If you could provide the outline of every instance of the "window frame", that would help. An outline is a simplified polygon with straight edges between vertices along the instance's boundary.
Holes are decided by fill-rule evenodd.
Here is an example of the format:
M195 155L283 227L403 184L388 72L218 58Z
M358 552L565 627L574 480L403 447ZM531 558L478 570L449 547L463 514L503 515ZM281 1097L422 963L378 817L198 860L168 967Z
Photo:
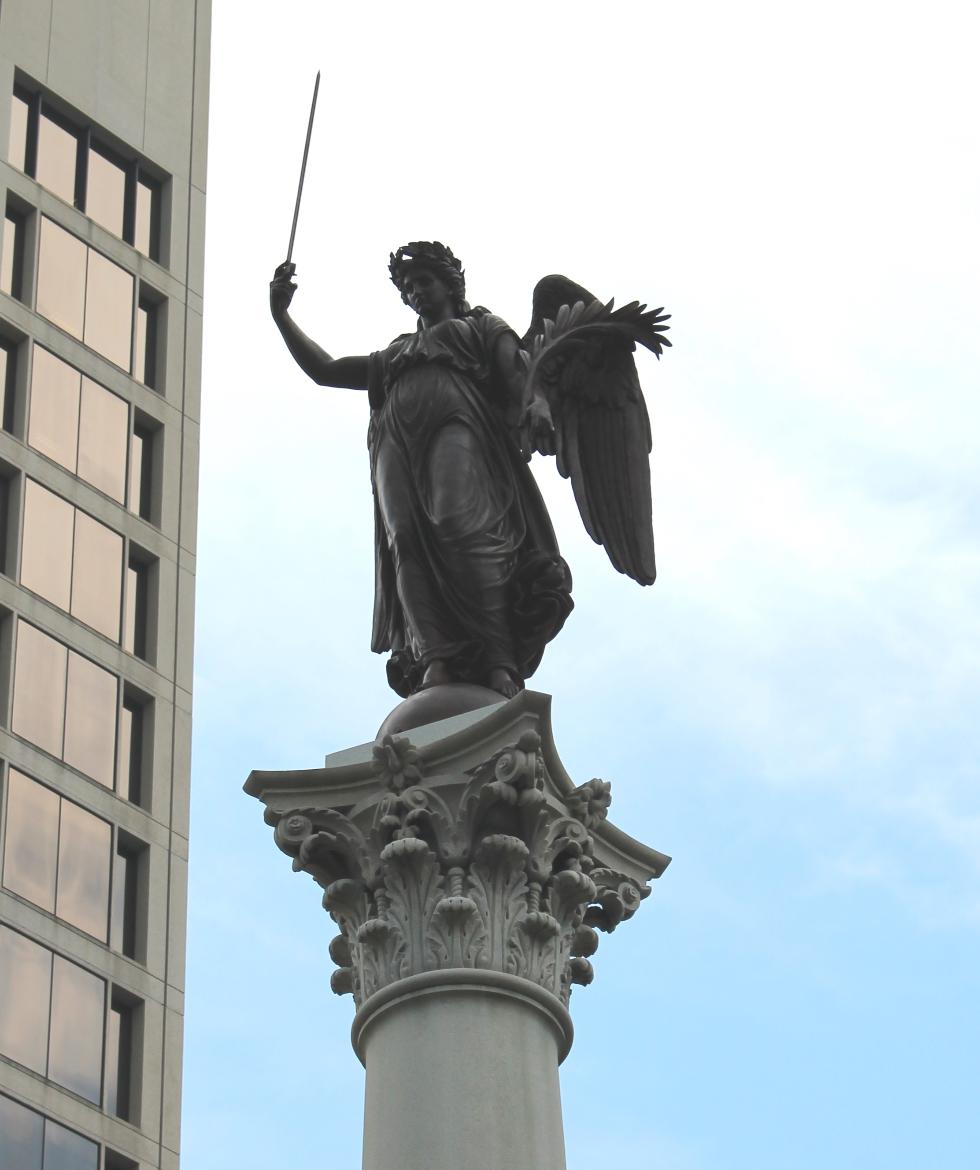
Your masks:
M49 955L49 987L44 1036L44 1071L22 1063L1 1049L0 1056L20 1067L28 1069L49 1083L94 1107L107 1116L121 1119L135 1125L140 1125L142 1072L142 1038L144 999L118 984L106 973L96 970L35 938L22 929L0 921L0 934L6 931ZM54 1009L55 966L57 961L77 969L101 984L101 1056L98 1069L99 1089L97 1098L93 1099L50 1075L51 1064L52 1024ZM109 1096L111 1017L114 1008L123 1012L129 1023L125 1060L117 1063L125 1066L127 1115L109 1110Z
M52 99L42 88L19 79L13 85L13 96L27 105L27 121L23 173L43 185L37 175L40 118L45 118L76 137L77 145L73 201L63 200L87 216L89 164L89 154L93 149L124 172L124 191L122 232L118 233L93 219L103 229L155 263L163 264L163 201L167 183L152 164L135 153L120 148L112 138L84 119L67 112L62 103ZM139 188L141 184L150 194L148 248L144 251L138 240ZM56 198L63 197L52 191Z

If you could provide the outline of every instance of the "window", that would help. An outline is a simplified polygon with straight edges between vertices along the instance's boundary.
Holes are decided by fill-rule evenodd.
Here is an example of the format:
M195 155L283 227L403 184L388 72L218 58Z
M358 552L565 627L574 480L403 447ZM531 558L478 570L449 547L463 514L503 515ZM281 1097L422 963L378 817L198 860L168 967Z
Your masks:
M24 516L22 535L21 583L115 642L120 640L123 540L121 536L29 478L25 485Z
M6 991L0 999L0 1053L96 1104L101 1103L106 992L106 981L15 931L0 925L0 983Z
M106 980L4 925L0 925L0 984L5 990L0 999L0 1053L115 1115L135 1120L138 1109L136 1065L143 1003L117 988L108 989ZM17 1118L5 1098L0 1097L0 1155L8 1133L7 1118L13 1115L15 1123L9 1131L17 1135L14 1150L24 1149L34 1131L26 1118ZM43 1170L56 1166L76 1170L77 1162L43 1162ZM0 1166L21 1169L27 1162L0 1160ZM62 1150L71 1148L68 1137L59 1133L56 1140Z
M4 430L12 431L14 422L14 410L16 355L16 350L13 345L0 338L0 424Z
M112 829L110 824L12 768L8 771L6 823L4 837L3 886L105 943L109 940L110 890L110 866L112 859Z
M0 291L18 300L23 300L23 267L25 228L25 218L8 206L3 223L3 235L0 244Z
M0 1167L21 1170L98 1170L99 1148L95 1143L5 1096L0 1095ZM107 1150L106 1167L116 1169Z
M136 1038L140 1009L139 1003L116 988L112 996L108 1025L106 1064L106 1111L126 1120L135 1120L136 1114L133 1072Z
M158 338L163 309L161 304L152 300L144 292L140 297L137 312L134 342L133 376L151 389L155 389L157 384Z
M134 293L135 283L132 275L46 217L41 217L38 262L36 308L40 314L123 369L131 370Z
M153 661L150 645L150 635L151 629L149 619L151 587L155 579L156 562L131 545L126 575L122 646L124 650L146 661Z
M36 158L34 178L49 190L70 204L74 204L76 200L76 182L79 158L79 142L77 133L66 124L46 110L39 113L38 124Z
M129 436L130 408L125 401L48 351L34 344L26 441L33 447L120 503L128 503L130 510L149 519L152 503L151 452L153 431L141 421L134 421L132 441ZM127 494L127 447L131 451Z
M15 91L12 99L8 157L10 164L23 171L29 171L27 157L28 129L31 118L30 103L23 95Z
M22 620L17 623L13 691L12 731L109 788L113 787L116 746L116 722L119 682L115 676Z
M127 689L123 699L120 715L118 776L118 794L134 804L145 804L143 778L145 762L148 758L145 745L149 738L150 707Z
M159 260L161 186L141 160L121 157L86 126L73 123L52 107L44 96L16 87L13 95L8 160L49 190L152 259Z
M112 888L112 904L110 930L110 947L129 958L138 959L142 957L142 946L139 936L140 921L139 912L140 887L142 860L145 847L121 832L117 841L113 863Z
M144 519L152 521L154 517L153 498L153 466L156 435L154 428L148 423L136 418L134 422L130 454L130 467L128 491L128 503L129 509Z
M93 143L88 155L86 197L85 208L88 215L107 230L122 238L124 234L124 225L126 210L126 190L127 180L125 164L116 159L106 150Z
M113 1151L106 1149L105 1154L105 1159L104 1170L139 1170L137 1163L126 1157Z

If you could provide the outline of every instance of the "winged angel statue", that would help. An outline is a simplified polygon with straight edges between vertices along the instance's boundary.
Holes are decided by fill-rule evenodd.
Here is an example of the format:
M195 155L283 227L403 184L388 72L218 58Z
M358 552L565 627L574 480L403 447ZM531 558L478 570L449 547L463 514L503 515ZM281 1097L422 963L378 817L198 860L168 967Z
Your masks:
M369 447L375 506L376 579L372 644L374 652L389 652L388 683L401 696L448 682L476 683L510 697L523 687L572 608L570 571L562 558L539 490L527 465L533 451L557 457L558 471L570 480L585 529L605 548L614 567L645 586L655 581L649 469L650 425L633 358L636 342L661 356L668 315L635 302L615 310L563 276L547 276L534 289L531 325L522 339L498 316L466 302L463 266L440 242L412 242L390 255L390 277L418 318L417 328L368 356L333 358L301 331L287 312L296 288L292 263L280 264L270 284L271 312L294 360L319 385L367 390L371 412Z

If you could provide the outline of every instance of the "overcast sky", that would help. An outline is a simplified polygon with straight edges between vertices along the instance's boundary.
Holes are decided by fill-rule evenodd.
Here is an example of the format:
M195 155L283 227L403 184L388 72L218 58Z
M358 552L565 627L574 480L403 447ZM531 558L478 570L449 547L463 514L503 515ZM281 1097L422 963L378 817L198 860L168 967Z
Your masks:
M285 253L313 76L324 71L296 249L295 319L334 355L368 353L415 324L386 277L388 251L411 239L441 238L464 260L469 296L525 331L534 281L560 271L601 296L667 306L674 349L638 362L655 430L652 462L659 582L646 590L617 575L583 532L568 486L542 458L534 463L575 581L576 610L530 685L552 694L557 747L571 777L613 782L612 821L675 859L636 919L600 943L594 984L572 995L577 1039L562 1072L568 1170L921 1170L974 1170L980 1141L980 720L980 494L978 490L978 25L963 3L546 3L341 5L283 0L258 14L214 0L183 1170L354 1170L359 1165L363 1073L348 1043L353 1004L329 992L331 925L309 878L294 874L241 785L250 768L317 767L326 752L368 740L396 700L369 645L373 574L365 395L314 387L291 362L267 313L267 279Z

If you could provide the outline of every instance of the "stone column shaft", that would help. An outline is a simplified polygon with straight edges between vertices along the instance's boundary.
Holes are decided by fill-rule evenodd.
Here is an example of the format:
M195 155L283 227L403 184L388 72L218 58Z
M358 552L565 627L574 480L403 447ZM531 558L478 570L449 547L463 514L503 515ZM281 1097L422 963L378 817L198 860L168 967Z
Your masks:
M472 979L472 970L409 978L396 986L386 1002L359 1013L355 1027L358 1051L367 1066L362 1170L566 1170L557 1066L569 1035L533 985L513 977Z

